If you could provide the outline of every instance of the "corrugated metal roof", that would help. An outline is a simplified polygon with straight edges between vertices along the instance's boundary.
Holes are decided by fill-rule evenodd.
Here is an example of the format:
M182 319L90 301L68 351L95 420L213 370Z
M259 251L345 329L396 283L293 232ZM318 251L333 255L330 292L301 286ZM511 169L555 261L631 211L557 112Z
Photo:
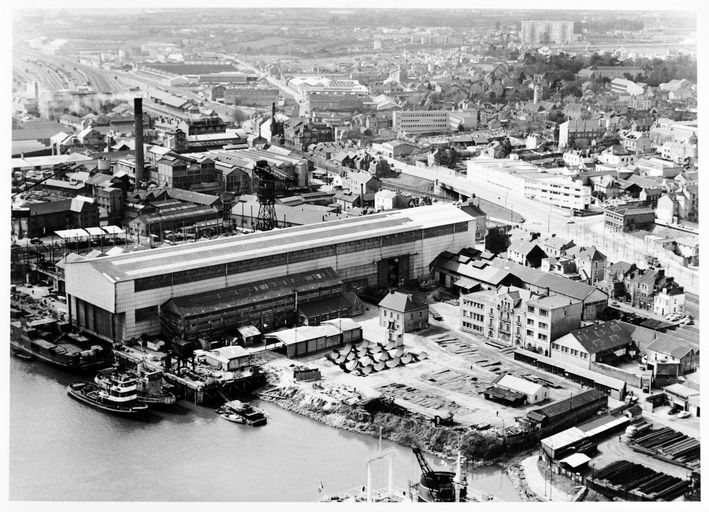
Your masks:
M304 272L262 280L221 289L184 296L171 299L162 306L165 310L179 316L186 317L197 316L215 311L227 310L252 302L256 296L261 299L281 296L284 292L291 293L295 290L299 292L336 285L341 283L335 271L328 267L324 269Z
M385 236L408 231L450 225L473 220L468 215L452 205L433 205L368 215L304 226L292 227L266 232L262 232L163 248L143 252L104 258L86 263L93 266L100 273L104 273L115 281L128 280L186 270L261 257L295 250L329 246L337 243L361 240L377 236Z

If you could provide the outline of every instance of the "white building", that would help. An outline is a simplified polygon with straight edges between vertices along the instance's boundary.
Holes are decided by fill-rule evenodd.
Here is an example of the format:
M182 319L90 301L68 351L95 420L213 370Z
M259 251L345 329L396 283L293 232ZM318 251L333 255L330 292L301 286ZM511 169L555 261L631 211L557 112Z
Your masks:
M548 42L558 44L565 44L573 40L573 33L574 21L568 21L530 20L522 20L521 25L520 36L522 44L531 45Z
M684 313L685 307L685 295L683 287L671 287L670 289L664 288L658 293L655 296L653 306L653 313L663 317L669 314L676 313Z
M544 178L535 176L528 179L525 185L525 197L534 199L555 206L572 210L584 210L590 207L592 199L592 187L584 185L582 180L574 179L570 177L554 177Z
M420 111L393 111L393 130L397 132L415 133L430 132L445 132L450 131L449 111L442 110Z
M65 269L69 319L72 324L109 341L124 341L146 334L159 334L162 328L157 320L161 306L171 299L232 287L274 277L328 268L335 270L342 281L354 284L383 287L429 274L429 264L443 251L456 252L474 243L475 219L455 206L441 204L269 231L69 263Z
M548 398L548 389L544 386L540 384L531 382L525 379L520 378L510 374L505 374L495 382L493 382L497 387L526 395L526 404L535 404Z

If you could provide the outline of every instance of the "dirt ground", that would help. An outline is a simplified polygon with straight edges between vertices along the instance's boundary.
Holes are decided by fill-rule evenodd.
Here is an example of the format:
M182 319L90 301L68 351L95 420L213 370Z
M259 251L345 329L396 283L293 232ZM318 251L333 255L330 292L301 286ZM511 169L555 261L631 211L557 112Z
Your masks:
M568 382L524 364L514 361L511 354L486 344L483 339L458 331L458 307L447 303L437 303L432 307L443 317L443 321L435 321L431 316L429 329L404 334L404 349L420 355L421 361L361 377L347 373L325 358L326 353L320 353L298 359L298 363L321 369L324 383L354 388L364 396L376 397L382 393L382 387L394 384L401 384L414 390L404 396L391 389L386 390L398 403L415 412L431 416L450 409L457 423L501 429L513 425L516 417L525 415L526 411L539 406L511 407L486 400L481 393L493 380L503 373L511 372L520 377L526 374L531 374L559 384L559 389L549 388L550 398L546 403L564 398L582 391L581 386ZM354 319L362 326L364 338L374 342L385 342L386 330L378 324L378 311L375 305L367 304L368 308L364 315ZM474 354L459 355L437 344L434 340L442 336L456 339L471 350L475 350ZM288 359L269 363L273 367L283 367L294 363ZM423 395L431 399L424 406L419 398ZM484 366L499 361L497 366Z

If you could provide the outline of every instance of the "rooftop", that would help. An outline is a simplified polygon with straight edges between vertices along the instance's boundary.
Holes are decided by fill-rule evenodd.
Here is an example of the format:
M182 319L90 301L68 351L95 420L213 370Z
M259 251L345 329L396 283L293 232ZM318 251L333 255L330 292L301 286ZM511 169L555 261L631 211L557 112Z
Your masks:
M416 301L413 295L395 291L391 291L380 301L378 305L385 308L400 312L407 312L417 310L423 308L428 308L427 304Z
M567 335L575 337L588 353L592 354L624 346L632 342L632 335L635 330L635 326L627 323L616 320L603 323L591 325L584 328L573 331Z
M240 261L297 250L329 246L334 244L442 226L471 221L471 217L454 206L442 204L387 212L305 226L300 226L236 236L150 250L142 253L128 254L86 262L76 263L90 265L100 274L112 281L125 281L236 261Z

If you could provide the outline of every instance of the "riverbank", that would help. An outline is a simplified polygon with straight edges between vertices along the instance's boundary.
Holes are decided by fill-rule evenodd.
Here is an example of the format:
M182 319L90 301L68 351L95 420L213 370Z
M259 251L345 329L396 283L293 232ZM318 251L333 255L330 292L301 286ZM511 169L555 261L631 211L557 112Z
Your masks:
M275 404L285 409L318 421L332 427L385 439L407 447L418 446L425 452L440 458L451 459L455 458L459 451L473 466L478 466L507 463L508 459L504 452L502 442L494 433L472 429L468 427L437 425L429 418L406 410L392 402L382 398L369 398L361 396L354 390L338 387L334 389L316 385L314 392L294 385L283 387L272 388L259 395L261 399ZM339 403L332 399L334 394L340 394L343 401Z

